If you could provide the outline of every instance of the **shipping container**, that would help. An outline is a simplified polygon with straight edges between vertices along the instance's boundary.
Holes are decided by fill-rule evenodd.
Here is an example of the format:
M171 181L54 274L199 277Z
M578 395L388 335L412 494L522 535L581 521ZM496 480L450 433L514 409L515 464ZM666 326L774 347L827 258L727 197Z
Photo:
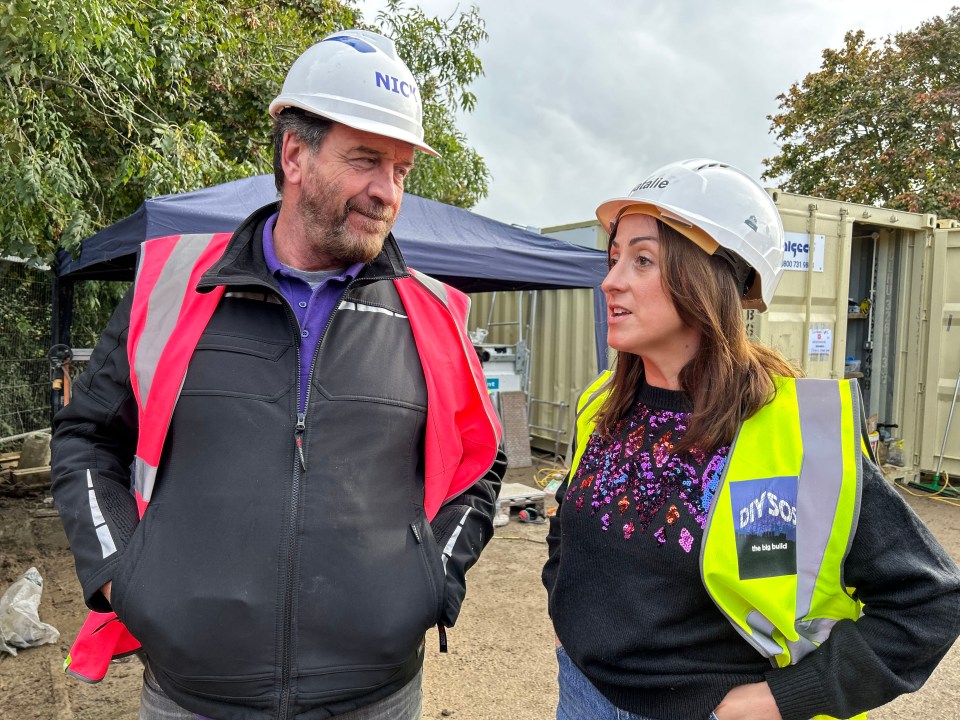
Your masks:
M810 377L858 379L871 431L883 458L901 464L887 466L889 475L908 480L938 469L960 478L960 416L954 419L945 438L960 374L960 224L926 215L769 190L781 214L785 231L785 272L768 312L744 312L749 335L780 350ZM573 409L578 392L596 376L593 299L589 290L541 292L525 301L531 353L529 377L531 436L536 447L565 450L573 420ZM586 246L605 248L606 237L596 220L544 229L543 233ZM517 320L516 293L503 293L492 314L499 342L513 342L506 323ZM489 301L478 302L470 319L480 325L490 311Z
M507 354L518 345L529 354L526 392L528 396L528 419L533 446L557 456L566 456L574 416L573 409L579 393L597 374L596 347L593 332L593 292L588 289L568 289L474 294L468 323L471 330L481 328L487 331L483 344L490 347L495 360L498 349Z
M811 377L858 378L871 431L884 441L880 457L895 462L889 472L913 480L921 466L917 455L924 430L922 416L925 403L923 368L931 333L925 319L930 297L931 251L937 219L933 216L772 191L785 228L785 272L768 313L746 312L748 331L759 340L780 349Z

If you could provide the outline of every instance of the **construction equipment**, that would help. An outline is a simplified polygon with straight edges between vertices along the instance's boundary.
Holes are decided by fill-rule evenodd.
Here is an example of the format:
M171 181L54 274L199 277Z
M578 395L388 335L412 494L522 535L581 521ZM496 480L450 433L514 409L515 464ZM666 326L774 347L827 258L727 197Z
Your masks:
M51 395L51 405L54 414L70 402L71 384L70 370L73 359L73 351L69 346L62 344L56 344L49 349L47 357L50 365Z

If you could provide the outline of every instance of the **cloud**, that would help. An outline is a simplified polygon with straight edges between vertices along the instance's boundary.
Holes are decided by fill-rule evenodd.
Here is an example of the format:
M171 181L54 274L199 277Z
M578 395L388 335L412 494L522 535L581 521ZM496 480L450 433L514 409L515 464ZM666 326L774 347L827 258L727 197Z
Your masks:
M845 31L862 28L873 38L913 28L927 18L948 13L952 2L873 0L797 0L786 4L763 0L728 0L722 4L696 0L664 0L627 3L620 0L526 0L522 1L481 0L477 3L491 39L478 49L486 74L473 85L478 98L476 111L459 119L463 131L487 162L493 176L489 194L474 211L502 221L535 226L549 226L591 219L596 205L608 198L621 195L662 164L688 157L709 157L729 162L758 177L762 171L762 159L777 152L766 117L777 110L776 96L820 66L824 48L840 46ZM454 0L423 0L419 4L425 11L446 16L459 6ZM359 5L370 20L382 3L370 0Z

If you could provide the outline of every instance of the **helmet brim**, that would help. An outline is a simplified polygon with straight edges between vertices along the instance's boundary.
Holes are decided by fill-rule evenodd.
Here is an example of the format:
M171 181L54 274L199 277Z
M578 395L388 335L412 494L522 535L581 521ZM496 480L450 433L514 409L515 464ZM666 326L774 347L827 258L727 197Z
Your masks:
M639 201L635 198L623 197L609 200L601 204L596 211L597 218L606 233L610 236L612 226L627 214L640 214L650 216L669 226L710 255L715 254L722 245L710 234L705 225L716 232L720 230L704 219L667 204ZM741 304L744 309L752 309L766 312L767 306L762 296L762 280L760 272L756 272L753 281L741 298ZM747 267L754 268L752 264L743 259Z
M347 113L321 112L307 102L302 101L295 96L284 96L280 95L269 105L269 114L275 119L286 107L296 107L314 115L345 125L354 129L405 142L426 153L436 157L441 157L440 153L427 144L415 134L389 124L379 122Z

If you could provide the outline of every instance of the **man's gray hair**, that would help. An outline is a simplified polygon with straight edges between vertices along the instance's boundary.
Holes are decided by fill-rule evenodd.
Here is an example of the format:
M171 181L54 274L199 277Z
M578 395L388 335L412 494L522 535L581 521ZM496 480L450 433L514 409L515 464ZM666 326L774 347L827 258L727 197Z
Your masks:
M305 112L299 108L289 107L278 114L274 122L273 134L274 154L274 172L276 189L282 194L285 177L282 166L282 148L284 135L289 132L308 145L313 153L317 150L333 124L331 120Z

